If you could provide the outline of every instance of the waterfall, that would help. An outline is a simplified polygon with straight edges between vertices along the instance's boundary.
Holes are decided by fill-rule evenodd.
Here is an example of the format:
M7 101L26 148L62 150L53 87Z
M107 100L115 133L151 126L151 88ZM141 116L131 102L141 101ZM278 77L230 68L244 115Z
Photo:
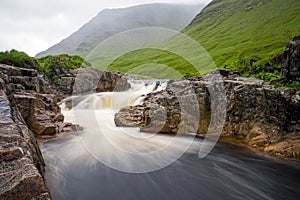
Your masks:
M153 81L132 80L128 82L132 85L128 91L120 92L111 92L97 93L89 95L82 97L70 97L63 101L60 105L63 112L67 111L65 104L66 101L81 99L80 103L76 104L76 105L73 109L79 110L88 109L98 110L107 109L112 109L117 111L121 108L128 106L132 106L137 105L142 103L144 96L154 91L160 91L165 89L167 85L167 80Z
M65 122L75 123L83 127L83 133L78 133L78 138L87 152L96 160L112 168L122 171L137 173L152 171L165 167L180 157L190 146L193 141L193 138L178 136L173 136L157 134L141 133L138 128L124 128L116 127L114 123L114 116L122 107L137 105L142 103L144 97L151 92L165 89L167 85L167 81L147 81L135 80L130 82L131 87L128 91L120 92L113 92L97 93L81 97L73 97L73 100L80 99L80 102L75 105L71 110L66 109L65 103L61 103L62 112L65 116ZM76 149L72 152L76 155Z

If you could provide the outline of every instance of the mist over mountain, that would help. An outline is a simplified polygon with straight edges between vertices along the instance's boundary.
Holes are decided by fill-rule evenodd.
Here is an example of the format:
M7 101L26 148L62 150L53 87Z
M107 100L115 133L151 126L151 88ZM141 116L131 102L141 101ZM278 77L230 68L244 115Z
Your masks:
M41 57L49 55L67 54L85 56L100 42L118 33L132 29L146 27L161 27L179 31L186 27L201 10L205 6L200 4L196 5L165 4L155 3L157 4L148 4L135 6L126 8L114 9L106 9L102 11L95 17L81 28L70 36L47 50L38 54L37 57Z

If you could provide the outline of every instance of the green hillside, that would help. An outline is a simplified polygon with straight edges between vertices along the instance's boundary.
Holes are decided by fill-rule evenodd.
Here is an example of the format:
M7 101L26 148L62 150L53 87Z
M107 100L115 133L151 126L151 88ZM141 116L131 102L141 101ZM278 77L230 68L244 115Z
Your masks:
M177 73L187 68L191 69L190 74L197 75L197 70L193 68L193 65L183 58L175 54L166 51L154 49L145 49L131 52L122 56L116 60L113 64L109 66L109 70L115 71L119 71L119 67L121 63L127 63L122 67L122 71L131 74L138 75L144 77L157 77L159 73L160 78L166 78L175 79L181 76L181 75ZM151 60L151 62L148 61Z
M198 41L210 54L219 67L237 68L245 72L252 70L249 68L259 68L263 67L275 56L282 53L288 42L295 36L300 34L300 1L296 0L220 0L213 2L200 13L184 31L188 35Z
M235 68L241 70L245 75L249 75L249 72L256 71L252 76L268 80L272 79L279 75L280 66L269 66L268 64L272 58L282 52L293 36L300 35L300 0L214 0L199 14L183 32L198 42L210 55L216 64L216 66L210 65L200 69L198 74L186 62L182 57L164 53L160 55L151 52L147 54L145 50L124 55L111 64L108 69L124 72L128 72L139 63L156 63L168 65L172 63L171 67L178 71L181 75L196 75L206 73L217 68ZM154 68L152 69L145 69L151 76L167 78L164 73ZM160 46L168 46L178 39L175 37L173 40L166 42ZM142 72L140 68L136 72ZM188 49L188 46L184 48Z

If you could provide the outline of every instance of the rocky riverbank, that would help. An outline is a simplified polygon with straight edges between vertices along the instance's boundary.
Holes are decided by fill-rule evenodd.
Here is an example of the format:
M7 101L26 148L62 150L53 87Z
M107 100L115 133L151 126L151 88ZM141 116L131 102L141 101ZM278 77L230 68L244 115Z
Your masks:
M277 88L256 79L239 77L237 72L226 70L220 70L219 72L222 76L218 76L218 84L223 83L224 94L224 98L214 99L216 106L212 107L212 98L216 98L213 93L221 93L215 90L216 86L212 89L211 83L207 80L211 79L215 75L209 75L205 77L172 81L169 82L166 90L156 93L149 94L144 100L144 104L137 106L133 106L121 109L115 116L115 122L117 126L126 127L139 127L142 132L149 132L183 134L192 133L205 134L209 128L216 128L212 121L216 121L213 115L224 116L224 121L222 129L222 136L237 137L250 146L271 154L282 157L299 158L300 154L300 90L284 88ZM200 113L200 117L196 115Z
M73 87L78 71L74 70L67 70L60 72L61 79L57 85L53 84L44 74L39 74L35 69L21 68L0 64L0 199L6 200L39 199L51 199L50 194L44 182L44 161L37 143L37 138L46 138L53 137L62 132L67 132L76 130L78 126L68 123L64 123L64 117L61 112L58 102L68 96L72 95ZM103 72L93 69L85 69L84 75L95 79L101 77L96 84L95 91L100 92L109 91L113 91L118 83L122 83L118 90L126 90L129 86L126 79L121 73ZM85 80L85 84L79 84L79 90L82 91L86 85L89 90L89 82Z
M276 156L288 158L300 158L300 89L278 88L253 78L242 78L238 72L231 70L220 70L203 77L169 81L166 89L146 96L142 105L123 108L115 116L115 122L117 126L128 127L139 127L141 131L171 134L182 134L193 133L202 134L220 132L223 137L235 138L256 149ZM128 78L122 74L113 72L104 72L90 68L75 70L60 69L55 76L60 78L55 83L49 78L33 69L16 67L0 64L0 199L6 200L25 199L52 199L43 179L44 169L44 161L37 143L37 138L46 138L53 137L62 132L74 131L78 126L64 122L64 118L57 103L72 94L82 93L115 91L121 91L129 89ZM287 49L281 57L283 68L283 78L274 83L288 83L299 82L299 40L290 43ZM66 106L72 107L72 104Z
M47 87L43 81L38 76L35 70L17 68L5 65L0 65L0 138L0 192L0 198L13 200L18 199L50 199L51 197L43 179L44 167L44 162L34 134L39 135L56 133L56 123L62 122L63 116L59 115L59 108L56 104L53 94L46 95L46 91L51 92L51 88Z
M115 115L115 125L122 127L139 127L142 132L182 134L192 133L203 134L216 132L220 132L223 137L235 138L260 151L276 156L287 158L300 158L300 90L274 86L253 78L241 78L239 72L232 70L218 70L212 74L203 77L169 81L167 88L163 91L149 94L144 100L142 105L123 108ZM272 83L299 83L300 78L299 74L300 42L299 37L295 37L288 45L284 53L277 59L282 65L282 78L275 81Z

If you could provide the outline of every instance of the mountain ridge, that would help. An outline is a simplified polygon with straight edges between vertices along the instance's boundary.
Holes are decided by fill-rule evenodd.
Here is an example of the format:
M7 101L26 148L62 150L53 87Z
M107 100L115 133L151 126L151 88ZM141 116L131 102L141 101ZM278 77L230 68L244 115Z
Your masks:
M95 47L95 45L115 34L128 30L136 28L149 27L160 27L172 29L180 31L181 30L188 25L204 5L198 4L193 5L175 4L156 3L152 4L144 4L125 8L105 9L101 11L92 19L78 30L57 44L42 52L36 55L36 57L41 57L49 55L67 54L84 56Z
M164 53L149 51L142 50L138 52L129 53L119 58L107 68L113 71L119 71L124 73L133 72L133 69L137 69L137 64L143 64L151 62L159 63L175 70L179 76L197 76L209 73L219 68L233 68L239 70L243 76L247 77L251 76L268 82L280 77L282 63L276 62L276 57L284 52L285 47L295 36L300 35L300 1L294 0L288 0L284 1L278 0L215 0L206 6L182 32L184 34L190 37L200 45L214 62L205 63L205 59L199 66L192 66L177 56ZM138 68L134 73L145 76L148 74L154 78L165 78L170 76L167 70L162 70L152 67ZM162 44L162 47L175 45L179 48L187 49L189 54L193 55L193 59L197 60L201 59L199 55L194 53L194 48L185 43L175 36ZM208 58L204 54L203 59ZM199 70L195 71L195 67Z

